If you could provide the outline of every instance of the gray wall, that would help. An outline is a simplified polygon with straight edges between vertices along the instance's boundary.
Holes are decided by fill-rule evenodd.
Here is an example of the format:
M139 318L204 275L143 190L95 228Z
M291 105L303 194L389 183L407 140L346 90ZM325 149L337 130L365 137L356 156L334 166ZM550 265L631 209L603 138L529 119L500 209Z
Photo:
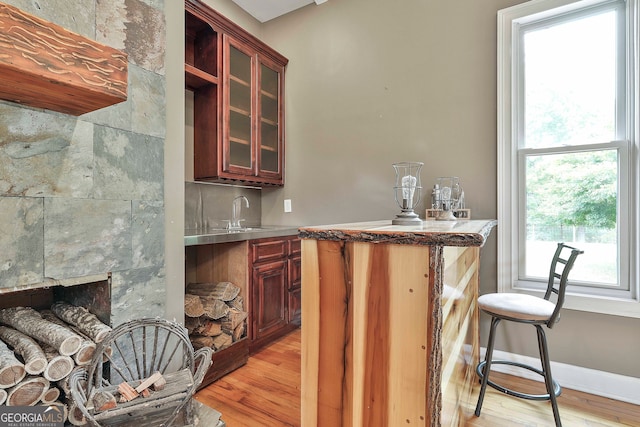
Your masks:
M498 10L522 2L518 0L458 0L444 1L330 0L319 6L311 5L262 25L260 37L290 59L286 77L286 187L263 190L262 213L264 224L303 225L392 218L397 211L392 192L394 174L390 163L407 160L423 161L422 185L429 187L439 175L458 175L464 187L468 204L475 218L496 218L496 14ZM637 356L640 352L640 320L565 310L562 320L549 334L553 360L570 364L637 377L640 373ZM535 332L530 329L510 328L498 344L499 349L537 357ZM481 293L496 291L496 233L502 232L499 226L482 252ZM293 213L283 214L283 199L292 199ZM488 319L482 316L482 341L487 339ZM232 5L230 0L211 1L221 10Z
M112 323L116 325L132 318L165 315L164 185L165 97L164 41L165 35L163 0L150 1L50 0L36 2L28 0L9 0L7 3L97 41L124 51L129 55L128 98L126 102L77 117L0 101L0 254L0 287L27 286L49 278L60 279L113 273L112 296Z

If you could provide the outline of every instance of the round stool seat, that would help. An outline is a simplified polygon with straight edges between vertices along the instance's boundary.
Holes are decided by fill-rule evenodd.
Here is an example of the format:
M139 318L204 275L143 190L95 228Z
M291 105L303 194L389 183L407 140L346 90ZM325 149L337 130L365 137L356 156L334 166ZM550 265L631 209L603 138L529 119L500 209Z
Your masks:
M482 295L478 299L478 304L479 308L491 314L518 320L529 321L544 321L550 318L553 313L556 306L553 302L527 294L513 293L494 293Z

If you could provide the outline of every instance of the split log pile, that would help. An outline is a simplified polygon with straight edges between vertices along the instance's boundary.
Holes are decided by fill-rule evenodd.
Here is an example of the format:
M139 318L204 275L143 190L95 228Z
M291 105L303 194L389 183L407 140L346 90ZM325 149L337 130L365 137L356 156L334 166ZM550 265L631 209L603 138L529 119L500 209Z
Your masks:
M49 310L38 311L30 307L15 307L0 309L0 404L10 406L54 405L63 407L64 411L69 413L69 421L75 425L85 425L80 413L75 421L71 414L74 407L67 385L68 377L74 368L88 364L93 356L97 344L112 330L85 308L62 302L55 302Z
M215 352L224 349L246 336L246 325L248 313L245 311L243 298L240 294L240 288L230 282L219 282L215 283L191 283L187 285L185 300L186 327L189 331L191 341L195 349L203 347L211 347Z

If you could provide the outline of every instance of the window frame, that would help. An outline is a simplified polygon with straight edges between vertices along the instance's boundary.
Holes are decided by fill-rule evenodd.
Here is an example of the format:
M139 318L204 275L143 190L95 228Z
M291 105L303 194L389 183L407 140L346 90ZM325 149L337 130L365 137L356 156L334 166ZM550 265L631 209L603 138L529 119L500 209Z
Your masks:
M524 154L543 151L531 148L525 149L517 147L519 137L525 130L521 128L522 100L523 86L517 76L517 67L512 64L521 61L520 49L514 47L519 41L518 26L571 13L583 14L586 8L596 8L615 2L610 0L534 0L498 11L497 99L498 107L497 135L498 187L498 292L521 292L539 295L544 292L540 286L530 281L518 280L520 245L524 245L519 225L524 223L523 201L521 196L524 185L524 168L520 167ZM571 147L568 151L582 151L607 146L615 146L619 155L619 175L628 174L627 184L619 188L619 216L627 218L619 218L620 250L628 252L628 257L621 259L621 275L626 268L628 276L620 279L628 284L628 289L610 293L594 287L592 292L584 293L584 287L579 294L568 289L565 307L569 309L640 318L639 279L638 274L640 234L639 203L640 199L638 173L640 163L638 147L640 120L636 112L640 112L639 77L640 72L638 39L640 22L639 0L625 0L628 33L626 34L627 94L624 106L626 112L624 128L616 130L618 135L625 135L631 140ZM547 153L555 149L544 149Z

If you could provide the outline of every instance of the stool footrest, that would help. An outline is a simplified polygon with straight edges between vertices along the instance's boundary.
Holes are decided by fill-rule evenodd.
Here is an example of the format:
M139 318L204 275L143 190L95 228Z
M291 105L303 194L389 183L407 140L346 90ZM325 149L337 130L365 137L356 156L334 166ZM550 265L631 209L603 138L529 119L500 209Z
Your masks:
M550 400L550 396L548 393L544 394L531 394L515 391L502 386L488 379L486 384L499 391L512 396L530 400ZM490 365L498 364L514 366L528 370L536 373L544 378L545 375L543 371L533 367L532 366L517 362L497 360L493 360ZM484 367L487 361L482 361L477 365L476 372L480 378L480 383L484 376ZM553 379L554 393L556 397L560 395L562 391L560 385Z

